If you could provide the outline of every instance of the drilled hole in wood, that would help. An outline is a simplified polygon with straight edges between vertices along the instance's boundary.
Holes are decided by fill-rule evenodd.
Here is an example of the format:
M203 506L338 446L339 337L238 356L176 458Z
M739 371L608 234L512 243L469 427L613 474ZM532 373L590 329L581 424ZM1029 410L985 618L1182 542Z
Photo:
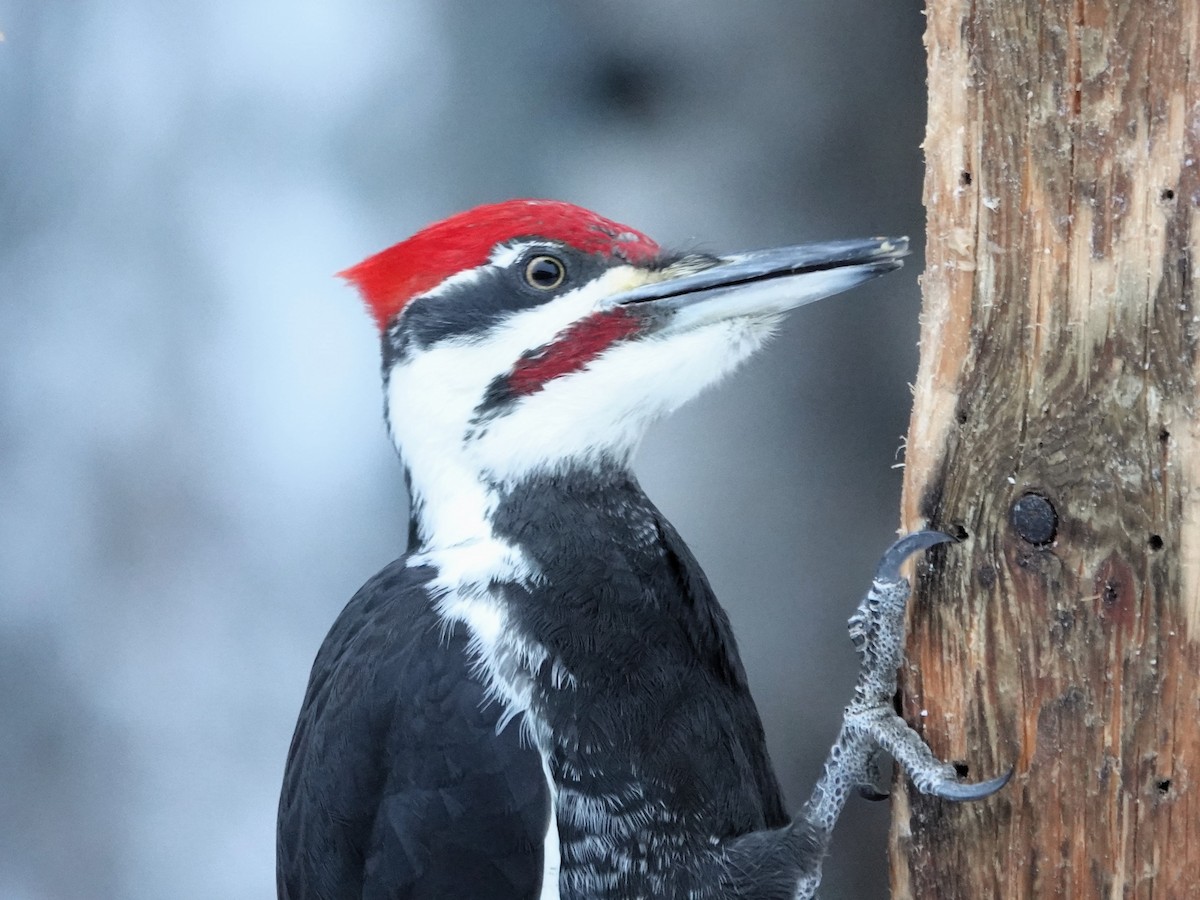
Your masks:
M1170 433L1168 429L1162 428L1159 432L1158 439L1161 443L1165 443L1169 442L1170 438Z
M1160 194L1160 198L1165 202L1169 202L1174 200L1176 195L1174 190L1170 188L1164 188Z
M960 186L967 187L971 186L973 179L971 172L963 170L960 175L959 180Z
M980 566L977 572L978 583L986 590L989 590L995 586L997 579L997 573L995 567L985 564Z
M1110 608L1116 605L1120 598L1120 583L1110 579L1104 582L1101 592L1101 599L1104 606Z
M1160 779L1156 781L1155 786L1158 792L1165 795L1170 792L1172 785L1171 779Z
M1059 519L1053 503L1044 495L1034 492L1027 492L1017 499L1010 508L1010 523L1019 536L1025 541L1035 546L1046 546L1052 543L1056 536Z
M1162 537L1156 534L1153 534L1149 536L1147 543L1149 547L1152 551L1157 551L1162 549L1164 544Z
M943 530L957 541L961 542L970 537L969 533L961 523L952 523Z
M967 763L963 761L952 761L952 765L956 773L959 778L967 778L969 775L969 767Z

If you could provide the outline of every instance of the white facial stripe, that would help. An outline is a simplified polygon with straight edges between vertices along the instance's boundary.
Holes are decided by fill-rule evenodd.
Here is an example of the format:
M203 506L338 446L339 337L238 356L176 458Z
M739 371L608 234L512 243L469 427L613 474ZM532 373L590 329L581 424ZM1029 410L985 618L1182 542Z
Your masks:
M705 322L697 317L690 327L669 326L662 332L615 343L577 370L549 379L539 390L517 397L498 415L479 423L475 415L494 382L510 373L524 354L549 344L574 323L605 307L608 299L657 277L633 266L617 266L586 285L534 307L516 311L471 341L449 339L404 356L390 370L387 388L391 434L409 468L414 493L422 501L421 528L424 539L442 547L491 539L489 519L498 501L495 488L538 471L556 470L571 464L594 465L605 459L622 464L631 456L647 426L727 374L758 347L771 332L776 317L769 314ZM791 279L778 279L779 284L763 283L777 309L794 302L797 286L783 287Z
M489 261L492 266L499 268L506 268L514 264L523 254L535 249L551 250L554 246L543 241L527 241L513 244L500 245L493 252Z
M475 268L463 270L448 277L434 288L422 294L414 296L409 302L439 297L461 286L477 283L480 279L485 266L480 266Z
M472 424L478 407L493 381L510 372L523 353L552 342L567 327L595 311L607 297L646 281L642 271L624 265L611 270L592 283L532 309L519 311L471 342L449 340L400 360L391 370L388 385L389 417L393 438L409 468L415 493L423 500L422 531L440 547L490 538L489 518L497 502L493 484L514 481L533 471L557 469L572 462L592 465L604 458L622 462L632 454L647 426L729 372L761 345L774 326L771 317L734 319L614 344L579 370L550 380L537 392L516 398L512 407L476 429Z
M518 399L514 409L490 422L476 441L472 452L478 464L500 482L514 481L530 471L558 469L564 462L594 463L606 458L623 462L632 454L647 426L722 378L760 346L772 331L772 321L733 319L688 331L616 343L580 370L548 381L539 392Z
M487 519L496 503L485 483L490 461L477 456L475 443L463 444L477 407L494 379L507 373L525 352L549 343L572 323L592 313L601 299L636 284L640 273L632 267L620 265L589 284L534 307L514 313L481 336L474 336L470 341L450 339L403 357L389 371L387 398L392 437L411 473L414 492L425 501L423 527L443 545L481 539L488 534Z
M505 268L511 265L530 249L548 246L543 242L522 242L514 245L500 245L493 252L487 263L473 268L460 271L450 276L429 291L414 296L409 302L438 298L461 286L477 283L487 268Z

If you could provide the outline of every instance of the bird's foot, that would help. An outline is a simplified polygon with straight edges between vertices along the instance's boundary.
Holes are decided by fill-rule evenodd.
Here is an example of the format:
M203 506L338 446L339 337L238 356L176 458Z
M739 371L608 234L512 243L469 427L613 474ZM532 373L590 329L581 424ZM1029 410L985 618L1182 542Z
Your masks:
M937 759L920 735L897 714L892 703L897 690L897 672L902 661L905 609L911 586L899 573L904 562L915 553L955 539L938 531L919 531L899 539L885 553L879 565L872 586L849 621L850 637L862 661L853 699L846 709L843 728L844 738L867 737L871 746L860 760L847 759L852 777L856 777L858 792L872 799L881 799L879 753L882 749L902 764L919 792L951 800L971 800L985 798L1005 786L1013 771L976 783L963 782L954 765ZM853 744L861 745L861 741L849 740Z
M880 756L885 751L903 765L919 791L950 800L972 800L986 797L1003 787L1013 773L973 784L961 780L955 766L937 759L921 737L896 712L893 705L903 648L905 607L911 586L899 573L903 564L912 554L954 539L937 531L919 531L896 541L884 554L870 589L849 621L850 637L862 661L852 701L845 709L842 725L811 796L783 834L793 848L797 877L793 900L811 900L820 884L822 861L831 841L833 829L850 794L856 790L871 799L882 799ZM756 868L752 865L762 833L752 833L725 848L727 869L736 875L728 883L738 885ZM733 891L730 896L750 895Z

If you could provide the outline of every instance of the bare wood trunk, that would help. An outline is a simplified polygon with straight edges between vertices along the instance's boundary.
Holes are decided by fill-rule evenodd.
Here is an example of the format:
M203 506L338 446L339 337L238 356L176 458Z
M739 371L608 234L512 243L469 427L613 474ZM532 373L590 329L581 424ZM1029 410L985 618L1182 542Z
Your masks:
M898 790L891 837L892 888L898 898L1200 898L1200 414L1196 365L1200 328L1193 290L1200 212L1200 0L928 0L929 109L926 143L928 238L920 368L909 440L902 518L906 531L927 525L967 535L921 576L913 599L902 711L941 756L969 764L972 779L1016 768L1012 783L991 800L958 806Z

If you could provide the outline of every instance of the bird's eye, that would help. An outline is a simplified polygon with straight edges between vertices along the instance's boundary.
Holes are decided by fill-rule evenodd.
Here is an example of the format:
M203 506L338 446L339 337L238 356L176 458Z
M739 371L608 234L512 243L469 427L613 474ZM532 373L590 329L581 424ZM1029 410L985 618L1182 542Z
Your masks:
M524 275L526 282L531 286L540 290L552 290L560 286L566 278L566 272L565 267L561 261L553 256L539 255L530 259L526 265Z

